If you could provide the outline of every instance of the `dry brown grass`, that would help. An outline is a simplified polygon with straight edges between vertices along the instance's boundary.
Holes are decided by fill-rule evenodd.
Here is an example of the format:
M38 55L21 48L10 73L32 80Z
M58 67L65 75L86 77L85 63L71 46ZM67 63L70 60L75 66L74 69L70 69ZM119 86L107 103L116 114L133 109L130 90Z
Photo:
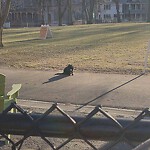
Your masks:
M144 64L144 59L147 48L148 43L150 36L150 24L146 23L124 23L120 24L107 24L87 25L71 26L55 27L51 27L54 37L44 40L39 40L39 34L40 28L29 28L9 29L5 29L3 37L4 48L0 50L0 65L10 67L30 69L38 69L42 70L63 69L68 63L72 63L78 71L99 72L113 72L122 73L138 73L142 71ZM150 62L148 64L150 67Z

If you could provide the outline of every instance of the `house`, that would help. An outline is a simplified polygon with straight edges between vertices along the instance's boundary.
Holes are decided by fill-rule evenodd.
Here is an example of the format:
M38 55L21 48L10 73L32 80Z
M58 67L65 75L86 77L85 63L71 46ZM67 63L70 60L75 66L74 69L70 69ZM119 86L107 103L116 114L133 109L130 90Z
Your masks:
M116 7L115 3L111 0L107 0L107 1L102 2L104 3L100 3L98 15L98 20L99 18L100 22L108 23L109 22L114 22L118 21L116 19L117 10L116 12ZM120 2L119 6L119 10L121 15L122 9L122 5Z
M40 26L43 24L54 25L58 25L58 1L54 0L49 0L45 1L40 5L37 0L12 0L11 3L11 7L9 15L7 21L11 27L25 27ZM119 0L119 12L121 21L124 22L132 21L137 22L143 22L147 20L148 4L148 0ZM104 23L117 22L117 16L116 5L113 0L99 0L96 6L93 14L95 21L95 23ZM81 24L83 21L82 0L72 0L72 18L74 23L77 24ZM69 24L69 9L66 9L66 10L63 16L63 24ZM65 7L64 3L66 1L64 0L63 0L61 6L62 4L62 12Z
M148 5L147 0L120 0L119 3L119 10L121 21L124 22L131 21L142 22L147 20ZM113 0L106 0L101 3L100 4L97 18L98 18L100 22L116 22L117 20L117 16L116 5Z
M131 21L140 22L138 21L142 22L147 20L148 5L148 1L146 0L127 0L123 2L122 3L122 20L125 21Z
M57 25L58 25L58 4L56 0L54 0L42 1L45 2L40 5L37 0L12 0L11 2L11 6L9 15L7 21L8 22L10 22L10 26L13 27L24 27L41 26L42 24ZM73 19L75 20L80 18L81 20L81 14L78 12L82 12L81 7L82 9L81 4L82 0L72 0L72 11ZM68 11L67 9L63 17L63 24L68 24ZM62 1L62 11L65 6L63 2L65 1Z

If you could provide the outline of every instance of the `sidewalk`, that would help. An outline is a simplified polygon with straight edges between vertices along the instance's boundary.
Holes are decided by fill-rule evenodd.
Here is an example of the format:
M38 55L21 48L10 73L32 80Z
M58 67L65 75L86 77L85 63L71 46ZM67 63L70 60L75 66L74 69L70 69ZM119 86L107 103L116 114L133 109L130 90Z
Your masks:
M75 72L74 76L64 77L66 76L56 76L55 74L59 72L49 71L41 71L21 70L17 70L1 68L0 73L6 74L6 91L10 91L12 84L17 83L21 83L22 87L20 93L19 99L40 101L53 102L77 104L83 104L94 99L98 97L104 93L132 79L136 77L135 75L127 75L111 74L89 73L77 73ZM91 105L99 105L112 107L119 108L123 108L142 109L150 106L150 91L149 93L150 85L150 75L145 75L116 90L94 101Z
M112 116L116 118L116 117L123 118L136 118L141 112L141 110L124 109L117 108L103 107L102 106L103 111L107 112L108 113ZM84 115L88 115L89 113L95 109L95 106L91 106L91 105L86 106L79 110L77 110L81 105L68 104L68 103L66 104L62 103L58 103L57 106L65 112L73 115L78 114ZM37 101L33 100L35 101L29 100L31 101L25 100L20 100L20 98L17 102L17 104L23 108L28 108L26 109L30 108L32 110L36 109L40 109L45 110L44 112L43 110L43 113L50 108L54 103L49 102ZM99 113L99 114L103 115L100 113Z

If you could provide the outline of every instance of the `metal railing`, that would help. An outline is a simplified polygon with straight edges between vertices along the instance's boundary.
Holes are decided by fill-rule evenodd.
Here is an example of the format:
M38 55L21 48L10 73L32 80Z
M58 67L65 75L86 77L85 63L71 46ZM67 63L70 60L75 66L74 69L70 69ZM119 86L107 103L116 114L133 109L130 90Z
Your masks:
M51 149L55 150L59 150L70 142L74 139L81 139L87 143L92 149L97 150L99 149L106 150L113 148L117 144L123 141L129 144L132 148L136 148L135 142L140 143L144 142L148 145L145 141L150 138L150 121L148 117L150 116L150 112L148 108L144 110L134 119L129 119L125 118L117 119L114 118L104 110L101 106L96 106L86 117L80 116L71 116L64 112L57 104L53 104L44 114L32 113L30 114L15 103L13 103L0 114L0 133L2 137L9 141L12 146L12 150L21 149L23 144L25 140L31 136L36 136L40 137L49 145ZM67 138L68 139L58 146L53 145L52 142L47 139L47 137ZM98 149L90 140L97 140L114 141ZM15 142L7 136L8 134L15 135L22 135L22 138ZM17 109L18 113L9 113L9 111L14 108ZM60 114L52 114L56 109ZM96 115L100 112L101 116ZM136 149L140 149L139 145Z

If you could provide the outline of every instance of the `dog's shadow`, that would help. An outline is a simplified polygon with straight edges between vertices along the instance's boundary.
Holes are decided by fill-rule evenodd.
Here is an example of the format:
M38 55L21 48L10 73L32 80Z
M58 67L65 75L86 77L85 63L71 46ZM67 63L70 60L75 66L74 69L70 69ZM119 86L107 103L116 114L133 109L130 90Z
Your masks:
M48 80L48 81L42 83L45 84L56 81L60 80L64 78L68 77L68 75L64 75L63 73L56 73L55 76L49 79Z

